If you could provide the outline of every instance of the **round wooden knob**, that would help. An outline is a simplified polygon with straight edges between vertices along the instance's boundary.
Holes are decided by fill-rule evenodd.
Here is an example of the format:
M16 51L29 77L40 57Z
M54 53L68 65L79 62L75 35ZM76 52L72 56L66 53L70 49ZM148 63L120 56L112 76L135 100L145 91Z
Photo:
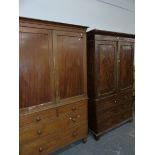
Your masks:
M72 136L77 136L78 135L77 131L74 131L72 134Z
M41 120L42 119L38 116L36 119L37 122Z
M43 150L43 148L41 147L39 147L39 152L42 152Z
M115 100L115 103L117 103L117 100Z
M39 135L43 134L42 133L41 130L38 130L37 133Z
M72 118L72 121L75 122L76 122L76 118Z
M72 111L75 111L76 109L76 107L72 107Z
M80 115L77 115L77 118L80 118Z

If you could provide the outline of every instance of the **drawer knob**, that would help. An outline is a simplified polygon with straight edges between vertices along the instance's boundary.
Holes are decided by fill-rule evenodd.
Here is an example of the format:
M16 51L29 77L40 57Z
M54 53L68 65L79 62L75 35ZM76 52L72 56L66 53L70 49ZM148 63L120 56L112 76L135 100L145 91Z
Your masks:
M43 150L43 148L41 147L39 147L39 152L42 152Z
M76 122L76 118L69 117L69 119L73 121L74 122Z
M39 135L43 134L42 133L41 130L38 130L37 133Z
M80 115L77 115L77 118L80 118Z
M37 123L38 122L42 119L38 116L37 118L36 118Z
M72 107L72 111L75 111L76 109L76 107Z
M72 137L73 135L74 137L78 135L77 131L75 131L72 133Z
M76 122L76 118L72 118L72 121L75 122Z
M115 100L115 103L117 103L117 100Z

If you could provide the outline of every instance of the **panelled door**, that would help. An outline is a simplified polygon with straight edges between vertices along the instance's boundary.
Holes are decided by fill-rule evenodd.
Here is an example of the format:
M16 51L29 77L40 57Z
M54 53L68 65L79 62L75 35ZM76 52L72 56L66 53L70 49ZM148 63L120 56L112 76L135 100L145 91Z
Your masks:
M119 55L118 64L118 87L120 91L126 90L130 88L132 88L133 82L133 59L134 47L134 43L130 42L120 42L122 41L118 42L118 51Z
M57 88L56 94L58 101L67 100L72 98L73 100L80 97L85 96L86 96L86 63L85 42L85 37L86 36L81 33L70 32L58 31L54 31L54 49L56 72L56 90Z
M97 86L96 89L97 87L96 93L97 91L97 96L103 96L112 94L116 92L117 77L116 74L117 71L115 70L117 69L116 60L117 56L116 55L117 45L116 47L116 42L110 41L96 41L95 49L96 51L96 61L95 63L97 67L97 71L95 71L99 74L96 74L96 78L97 79L95 82Z
M20 78L19 79L19 96L20 108L23 108L36 105L52 102L53 98L54 98L53 94L53 67L52 48L52 44L51 31L50 31L43 29L32 28L20 27L19 40L19 74Z

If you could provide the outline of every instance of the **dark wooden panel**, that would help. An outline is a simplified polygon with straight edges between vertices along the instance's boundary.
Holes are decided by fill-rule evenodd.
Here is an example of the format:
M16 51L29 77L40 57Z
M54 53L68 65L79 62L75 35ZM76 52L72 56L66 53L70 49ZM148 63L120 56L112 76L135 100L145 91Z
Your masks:
M87 33L87 34L92 35L97 35L108 36L121 37L131 38L135 38L135 35L134 34L130 34L117 32L108 31L96 29L94 29L88 32Z
M96 106L93 100L91 99L89 99L88 102L88 125L89 129L90 129L96 133L97 132L97 128L96 124L97 120L96 113Z
M127 120L131 118L132 116L132 110L127 110L129 111L124 111L124 113L120 114L116 115L118 116L111 117L107 120L109 121L102 120L104 121L98 123L97 127L98 131L98 133L103 132L106 130L111 129L118 125L118 124Z
M108 118L114 117L125 112L126 111L131 110L131 105L129 101L126 101L126 104L121 104L115 107L105 110L101 110L97 112L98 122L103 122L104 121L106 122L110 119Z
M134 39L132 38L121 37L115 36L109 36L99 35L95 35L95 40L100 40L101 42L101 40L105 41L103 40L108 41L108 40L111 41L109 40L114 41L125 41L134 42Z
M118 43L119 57L119 79L118 86L119 84L119 89L124 90L130 88L132 88L133 80L133 43L127 42L120 42Z
M99 100L95 102L96 106L96 111L98 112L99 111L106 110L110 108L118 106L118 104L117 95L112 95L114 96L109 96Z
M123 94L119 94L117 98L120 103L122 103L126 101L132 101L132 92L130 92Z
M19 70L20 74L20 78L19 83L20 87L19 88L20 108L22 108L36 105L44 103L51 102L52 100L52 87L51 78L52 65L51 54L49 48L49 35L48 31L36 29L32 29L26 28L20 31L19 37L19 53L20 65L19 63L20 68Z
M60 32L56 32L56 51L57 49L56 56L56 62L60 62L58 63L57 64L58 68L57 70L58 78L57 76L58 84L58 88L60 99L63 99L81 95L84 94L84 45L84 41L82 36L79 35L81 34L75 33L66 33L62 32L58 31Z
M98 42L97 40L96 45L96 50L98 57L97 61L96 62L98 65L98 70L99 68L98 75L98 96L111 94L114 93L115 93L116 89L116 44L117 43L108 41L104 41Z
M95 98L95 97L97 93L95 85L96 85L95 74L96 76L95 71L95 51L94 53L95 49L95 42L93 41L87 41L87 78L88 76L87 81L88 95L89 99L91 99Z

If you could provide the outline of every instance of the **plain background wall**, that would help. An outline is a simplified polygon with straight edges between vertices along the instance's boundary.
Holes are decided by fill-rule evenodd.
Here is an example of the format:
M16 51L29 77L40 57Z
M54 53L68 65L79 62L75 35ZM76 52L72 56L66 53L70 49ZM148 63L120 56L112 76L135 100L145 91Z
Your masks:
M105 30L120 32L129 33L134 34L135 30L135 20L134 5L135 1L133 0L104 0L105 1L112 4L117 5L126 9L119 8L111 5L99 2L103 0L21 0L19 2L19 15L23 17L26 17L46 20L74 24L89 26L90 27L88 30L96 28L98 29Z

